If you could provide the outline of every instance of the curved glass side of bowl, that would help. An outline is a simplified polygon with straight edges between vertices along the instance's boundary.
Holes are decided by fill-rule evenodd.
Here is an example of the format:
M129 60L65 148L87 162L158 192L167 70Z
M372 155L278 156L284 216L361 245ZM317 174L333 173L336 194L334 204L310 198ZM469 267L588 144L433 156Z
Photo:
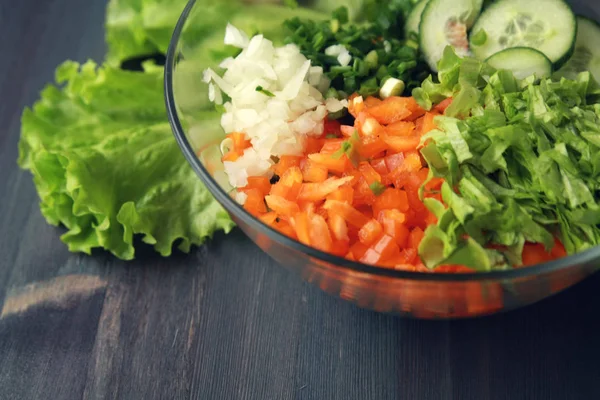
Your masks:
M187 159L214 196L230 214L239 227L264 251L281 264L328 293L369 309L425 319L462 318L493 314L534 303L570 287L598 270L600 266L600 251L569 258L570 262L560 261L527 269L488 274L440 275L392 271L364 266L320 253L282 236L259 222L248 214L231 199L231 191L221 161L220 144L225 135L220 126L220 117L213 104L209 102L207 85L203 81L203 69L218 66L211 62L216 56L221 59L229 55L223 48L223 35L216 34L207 39L197 33L211 30L224 33L225 26L215 26L209 13L200 1L190 0L172 40L165 73L167 106L175 135ZM600 18L600 3L589 1L574 1L574 7L579 12ZM270 5L259 5L265 9L266 20L273 12Z

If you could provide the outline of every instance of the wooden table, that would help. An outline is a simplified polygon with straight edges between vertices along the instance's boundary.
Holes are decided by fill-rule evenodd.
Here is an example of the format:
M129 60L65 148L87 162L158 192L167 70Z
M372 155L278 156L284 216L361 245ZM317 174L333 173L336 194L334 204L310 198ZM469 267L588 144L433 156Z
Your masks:
M132 263L120 262L101 252L91 257L69 253L58 238L62 230L48 226L40 215L30 175L16 168L20 112L35 100L42 86L52 80L55 66L66 59L102 59L104 51L103 35L104 1L56 0L26 0L0 3L0 94L0 245L0 302L3 312L0 322L0 399L319 399L408 399L511 399L600 399L600 293L600 275L559 296L529 308L489 318L457 322L423 322L372 313L327 296L276 265L239 232L218 236L208 246L164 260L148 251Z

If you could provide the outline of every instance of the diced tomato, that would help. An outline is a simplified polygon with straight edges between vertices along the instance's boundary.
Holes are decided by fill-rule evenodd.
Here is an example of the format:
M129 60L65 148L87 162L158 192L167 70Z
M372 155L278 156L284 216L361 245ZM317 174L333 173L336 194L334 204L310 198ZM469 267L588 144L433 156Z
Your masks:
M332 155L338 152L342 147L342 144L347 140L339 138L341 139L326 139L320 151L321 155L322 154Z
M420 135L425 134L433 130L437 129L437 126L434 121L434 118L440 114L429 112L427 113L426 113L423 119L423 123L421 127L421 130Z
M295 201L300 191L302 185L303 179L302 173L299 167L293 166L285 171L280 178L280 179L276 184L272 185L270 193L272 195L279 196L292 201Z
M354 196L354 189L350 186L342 186L335 191L330 194L325 198L328 200L334 200L349 203L347 204L352 204Z
M362 157L367 159L376 157L384 152L389 148L386 142L377 136L364 136L361 140L361 142L357 150L358 154Z
M372 248L381 255L383 261L387 260L393 256L400 253L399 248L395 240L391 235L384 234L370 247Z
M383 233L383 228L379 222L374 219L372 219L362 226L358 234L358 239L359 237L360 242L368 246L378 239Z
M388 171L392 172L398 169L404 162L405 158L403 153L395 153L397 154L388 155L384 160L387 167Z
M410 231L405 225L406 219L406 215L397 210L382 210L378 218L382 225L385 233L393 237L400 248L404 248L407 247L408 239Z
M270 179L266 177L248 177L247 179L248 183L245 187L240 190L242 191L246 191L250 189L256 189L260 190L263 195L264 196L270 193L271 187Z
M302 169L303 178L305 182L310 182L314 183L323 182L328 179L328 172L327 168L314 162L310 160L307 160Z
M324 130L323 134L324 136L332 134L336 135L340 135L340 131L341 123L337 120L333 120L325 119L324 124Z
M227 137L231 139L233 143L232 150L235 151L242 152L246 149L250 147L251 147L251 141L247 138L246 134L238 132L234 132L227 135Z
M348 158L345 154L338 158L334 157L333 154L312 154L308 156L310 160L326 168L331 172L341 174L345 172L350 163Z
M436 273L471 273L476 272L472 269L464 266L458 265L439 265L435 270Z
M368 113L380 123L386 125L387 125L404 120L412 114L412 111L409 109L408 98L398 97L393 96L387 98L380 104L369 108Z
M309 234L310 240L311 245L316 248L322 251L329 252L331 251L333 242L329 228L324 218L317 214L313 214L310 218Z
M332 233L335 239L341 241L349 241L348 227L346 221L339 215L332 212L328 212L328 223Z
M310 222L308 214L305 212L300 212L293 217L293 223L296 234L300 242L306 245L310 245L310 239L309 228Z
M416 127L414 122L406 121L401 121L385 126L385 134L389 136L400 136L409 137L414 135Z
M307 154L311 154L320 152L325 143L325 139L313 137L310 136L306 138L306 145L305 151Z
M555 239L555 245L551 252L552 257L556 259L558 258L562 258L567 256L567 253L565 248L563 244L557 239Z
M247 197L244 205L244 209L254 216L258 216L262 214L268 212L265 203L265 197L259 189L251 189L246 192Z
M365 136L375 136L379 135L384 132L384 127L374 118L368 117L362 122L361 126L360 133Z
M376 199L373 205L373 213L378 217L382 210L397 210L404 213L409 209L408 197L405 191L398 189L390 188L380 195Z
M344 185L350 182L355 178L352 177L345 177L341 178L332 178L320 183L306 183L302 184L298 197L298 200L303 201L319 201L325 199L329 195L337 190Z
M260 220L267 225L271 225L275 222L277 218L277 214L274 212L269 212L259 217Z
M418 189L410 189L406 190L406 191L409 207L409 208L418 213L421 213L426 210L425 206L419 198ZM422 217L424 218L427 216L425 215Z
M428 191L437 191L441 190L442 184L444 183L444 179L442 178L432 178L425 186L425 190ZM428 169L423 169L424 171Z
M420 144L421 139L417 136L384 136L383 140L389 147L391 149L396 152L407 152L416 150Z
M343 174L344 177L353 177L352 186L355 186L358 182L362 175L358 170L359 169L352 167L354 166L350 166Z
M322 204L318 206L316 204L315 209L315 211L314 212L322 217L327 220L329 215L327 210L322 207Z
M365 245L358 241L358 242L354 243L350 248L350 252L353 256L355 260L361 260L364 255L369 249L369 247Z
M289 222L282 220L277 220L279 221L275 221L272 225L274 229L287 236L293 239L297 239L297 236L295 230L291 225Z
M349 106L348 104L348 109L349 113L355 117L361 112L365 110L366 106L364 102L363 97L356 94L351 96L348 100Z
M343 136L349 138L353 136L355 131L356 131L356 128L353 126L342 125L340 129Z
M526 243L523 249L522 257L524 266L532 266L541 263L549 261L552 259L551 253L547 252L543 244L531 243Z
M411 115L410 116L405 119L409 121L414 121L422 117L426 112L426 110L425 110L419 106L417 102L413 97L408 97L410 98L406 98L406 105L407 109L411 111Z
M370 96L363 100L367 109L381 104L382 102L383 101L373 96Z
M361 162L358 167L358 170L365 179L368 185L369 184L370 185L376 182L381 182L381 175L367 162Z
M446 109L452 104L453 98L447 98L434 107L434 110L442 114L445 113Z
M426 218L425 219L425 226L434 225L438 224L438 220L436 216L432 213L428 213Z
M408 240L408 246L413 249L418 250L418 248L424 236L424 233L422 229L417 227L411 231Z
M354 195L353 202L355 206L366 205L371 205L375 202L376 198L374 193L369 184L363 176L360 176L354 188Z
M385 159L381 158L379 158L371 161L371 165L376 172L381 176L386 175L390 172L389 171L385 162Z
M341 257L343 257L348 253L350 246L350 245L349 241L343 240L339 240L333 239L332 245L331 254Z
M275 174L281 176L289 169L293 167L299 167L301 161L302 161L303 157L299 156L280 156L278 163L274 165L273 169Z
M270 209L278 214L283 216L290 217L300 212L298 204L294 202L290 201L283 197L274 195L269 195L264 198L269 208Z
M344 202L333 200L327 200L324 206L327 210L335 213L343 217L349 224L354 226L358 228L362 228L369 220L367 217L349 204Z
M419 155L415 152L411 152L405 154L404 162L397 168L390 173L390 177L394 184L396 188L404 188L408 183L410 179L410 176L418 172L421 168L421 160Z
M243 154L243 153L238 151L232 150L234 151L229 151L228 153L224 154L222 158L220 159L224 162L233 162L238 160Z
M368 248L361 258L360 257L360 262L370 265L375 265L379 264L382 259L382 256L372 248Z
M401 252L401 256L403 259L404 263L411 264L415 263L418 259L418 253L417 249L411 248L407 248Z

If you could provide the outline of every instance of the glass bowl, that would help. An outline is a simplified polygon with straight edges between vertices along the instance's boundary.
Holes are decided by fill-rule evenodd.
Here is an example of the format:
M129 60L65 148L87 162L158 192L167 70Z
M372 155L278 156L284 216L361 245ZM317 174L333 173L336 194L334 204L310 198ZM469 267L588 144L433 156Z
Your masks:
M171 126L183 153L196 173L219 203L226 209L237 224L260 248L286 268L329 293L367 309L425 319L465 318L492 314L532 304L570 287L597 271L600 264L600 247L572 256L555 261L526 268L486 273L458 274L407 272L368 266L324 253L295 241L266 226L249 214L230 197L220 158L219 144L225 135L220 128L218 114L208 102L207 87L202 81L203 70L208 66L208 56L220 55L226 22L219 19L232 5L227 2L210 3L206 0L190 0L182 15L174 32L167 57L165 72L166 102ZM269 38L269 32L280 27L276 20L282 16L277 5L263 3L254 5L253 15L259 15L259 21L239 17L233 24L243 29L259 29ZM600 3L591 0L571 2L576 12L600 20ZM206 32L214 32L210 38L206 39Z

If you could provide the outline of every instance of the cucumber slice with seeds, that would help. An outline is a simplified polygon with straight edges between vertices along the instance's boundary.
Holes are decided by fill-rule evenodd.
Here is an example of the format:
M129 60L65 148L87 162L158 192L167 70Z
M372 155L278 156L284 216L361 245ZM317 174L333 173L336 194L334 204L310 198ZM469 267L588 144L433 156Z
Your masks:
M570 58L573 50L576 36L577 24L575 16L569 6L563 0L500 0L490 5L482 14L472 29L471 38L477 37L479 41L471 40L471 50L476 58L483 60L505 49L515 47L531 47L545 54L557 68ZM481 31L485 32L485 40L481 41Z
M497 70L508 70L512 72L517 79L524 79L535 74L536 78L546 78L551 76L552 72L552 63L544 54L537 50L531 48L521 47L516 47L504 50L493 55L485 61Z
M441 58L445 48L449 45L453 47L459 56L466 56L470 54L469 49L468 31L471 27L479 15L481 11L483 0L429 0L429 1L423 12L419 29L420 33L420 47L428 64L433 71L437 71L437 64Z
M600 25L594 21L588 19L584 17L577 17L578 30L574 53L571 58L557 74L558 77L565 77L571 79L575 79L579 73L586 71L590 72L597 82L600 82Z

